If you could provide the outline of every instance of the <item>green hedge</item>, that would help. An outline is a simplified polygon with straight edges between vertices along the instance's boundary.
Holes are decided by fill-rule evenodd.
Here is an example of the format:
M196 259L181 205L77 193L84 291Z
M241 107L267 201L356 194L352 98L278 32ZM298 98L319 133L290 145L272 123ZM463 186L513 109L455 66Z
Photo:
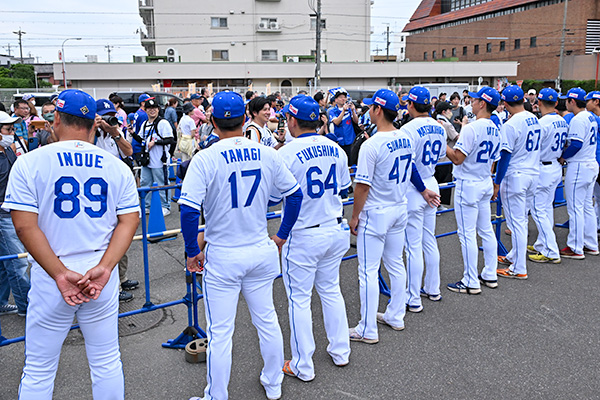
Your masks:
M12 78L0 77L0 88L29 88L33 86L31 86L31 82L29 79L19 78Z

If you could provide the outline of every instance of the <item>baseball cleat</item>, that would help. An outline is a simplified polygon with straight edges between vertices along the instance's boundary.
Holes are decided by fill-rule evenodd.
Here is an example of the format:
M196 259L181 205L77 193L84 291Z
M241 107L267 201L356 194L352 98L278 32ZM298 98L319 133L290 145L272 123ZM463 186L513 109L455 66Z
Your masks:
M372 339L366 338L362 336L357 332L355 328L350 328L349 331L349 337L351 341L356 341L365 343L370 344L375 344L379 342L379 340L377 339Z
M423 306L421 305L408 305L407 303L407 311L414 313L419 313L423 310Z
M472 288L468 287L461 282L463 281L459 281L455 283L448 284L447 287L449 290L457 293L461 293L473 295L477 295L481 293L481 289L479 288Z
M549 258L539 253L537 254L532 254L528 255L529 260L539 263L552 263L557 264L561 263L561 259L559 258Z
M479 273L478 278L481 284L489 288L490 288L494 289L498 287L498 281L496 280L487 280L482 278L481 273L480 275Z
M384 313L379 313L378 311L376 319L378 323L386 325L397 331L400 331L405 329L405 327L403 326L395 326L384 320Z
M436 295L429 294L422 288L420 291L420 293L421 297L425 297L432 301L441 301L442 299L441 293Z
M508 260L505 256L498 256L498 263L500 264L509 266L512 265L512 262Z
M301 381L308 382L314 380L315 376L313 374L312 378L306 380L299 377L295 374L291 368L291 360L286 360L282 369L283 373L288 376L295 377L301 380Z
M573 251L569 246L568 246L560 250L560 255L565 258L576 259L580 260L585 259L585 255L583 254L578 254Z
M596 250L593 250L588 248L584 246L583 250L584 254L595 255L599 255L600 253L600 251Z
M509 278L524 280L528 278L528 274L516 274L508 268L503 268L505 269L497 269L497 275L502 277Z
M527 248L527 252L531 254L539 254L539 252L535 249L533 245L528 245Z

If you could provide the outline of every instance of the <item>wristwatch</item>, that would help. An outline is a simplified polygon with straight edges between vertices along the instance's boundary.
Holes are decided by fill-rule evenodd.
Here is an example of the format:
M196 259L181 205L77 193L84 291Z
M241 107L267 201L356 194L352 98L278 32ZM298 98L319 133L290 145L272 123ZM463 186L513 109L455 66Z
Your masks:
M113 137L115 141L119 141L121 139L121 135L120 134L118 135L114 137Z

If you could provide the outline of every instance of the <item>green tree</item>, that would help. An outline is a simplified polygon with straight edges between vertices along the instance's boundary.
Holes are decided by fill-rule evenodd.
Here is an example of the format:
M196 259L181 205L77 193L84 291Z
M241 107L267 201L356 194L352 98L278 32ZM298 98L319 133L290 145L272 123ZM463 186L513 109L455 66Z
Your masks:
M30 81L31 85L30 87L35 87L35 76L34 69L33 65L21 64L14 64L10 66L11 73L11 77L18 79L26 79Z

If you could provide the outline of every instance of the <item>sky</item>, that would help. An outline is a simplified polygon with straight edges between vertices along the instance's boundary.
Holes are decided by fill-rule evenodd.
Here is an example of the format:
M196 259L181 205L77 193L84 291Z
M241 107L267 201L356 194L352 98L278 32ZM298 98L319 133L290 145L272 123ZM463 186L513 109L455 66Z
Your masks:
M23 53L24 58L30 54L39 62L59 62L58 53L65 39L74 38L81 38L81 40L69 40L64 43L65 59L70 62L86 62L86 55L97 55L99 63L108 61L108 52L105 46L111 45L111 62L132 62L132 55L145 55L146 53L140 44L139 31L144 26L138 12L138 0L104 0L100 2L86 2L79 0L18 0L0 0L0 54L8 54L9 45L11 55L19 55L18 35L12 33L20 30L26 33L22 35ZM371 47L374 52L377 47L385 52L385 31L388 23L392 33L400 33L421 0L374 0L372 11L372 24L374 32L371 38Z

